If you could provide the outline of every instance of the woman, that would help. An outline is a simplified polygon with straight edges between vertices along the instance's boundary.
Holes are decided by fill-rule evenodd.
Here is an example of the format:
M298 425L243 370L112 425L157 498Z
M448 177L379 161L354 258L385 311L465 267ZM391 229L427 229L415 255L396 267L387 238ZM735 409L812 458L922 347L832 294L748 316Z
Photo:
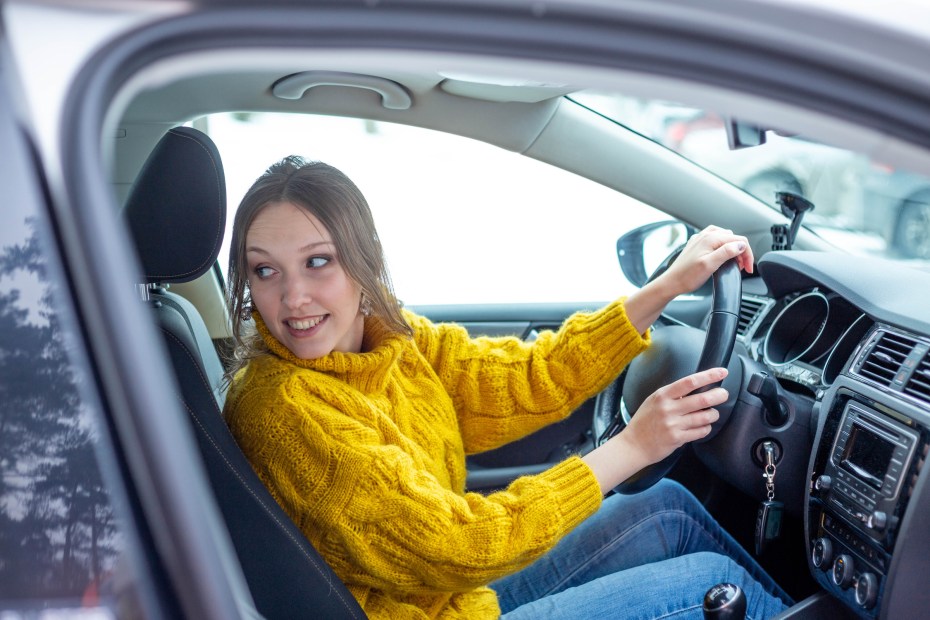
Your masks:
M638 496L601 498L623 480L687 442L707 435L727 392L720 388L689 396L693 389L721 380L727 371L717 368L687 377L650 395L626 430L584 457L571 457L540 474L517 479L507 490L486 496L465 492L465 455L498 447L563 418L614 379L625 364L648 345L648 329L668 301L701 285L723 261L735 256L742 269L752 270L752 254L745 239L713 227L698 234L666 273L636 293L596 312L572 316L557 333L543 333L531 346L514 338L470 338L461 326L437 325L401 308L393 294L371 213L359 189L336 168L291 157L272 166L249 190L236 212L230 258L229 303L238 349L225 415L243 450L271 492L373 618L442 618L603 617L699 616L703 592L720 581L736 582L746 592L752 619L782 610L786 596L681 486L667 481Z

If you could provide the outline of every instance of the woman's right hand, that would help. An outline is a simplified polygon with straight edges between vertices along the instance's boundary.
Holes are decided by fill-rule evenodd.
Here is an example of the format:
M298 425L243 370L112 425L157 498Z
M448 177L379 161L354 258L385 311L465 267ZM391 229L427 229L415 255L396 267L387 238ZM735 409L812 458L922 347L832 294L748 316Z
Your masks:
M605 493L645 467L661 460L684 444L707 436L711 429L711 424L719 418L719 413L714 407L726 401L728 394L724 388L719 387L694 395L694 390L723 380L727 373L726 368L713 368L687 376L657 390L645 400L624 430L584 457L593 471Z
M710 278L716 270L728 260L735 259L739 267L748 273L752 273L754 258L750 245L745 237L715 226L709 226L690 238L679 256L665 272L626 298L624 305L629 319L639 333L645 333L672 299L678 296L695 290Z

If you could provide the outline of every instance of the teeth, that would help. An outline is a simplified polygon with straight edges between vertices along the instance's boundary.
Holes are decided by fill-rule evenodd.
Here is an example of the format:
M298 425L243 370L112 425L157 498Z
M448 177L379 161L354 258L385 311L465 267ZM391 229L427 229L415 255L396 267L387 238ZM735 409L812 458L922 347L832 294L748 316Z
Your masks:
M291 328L301 330L306 330L314 327L322 321L322 317L318 318L293 321L288 321L288 324Z

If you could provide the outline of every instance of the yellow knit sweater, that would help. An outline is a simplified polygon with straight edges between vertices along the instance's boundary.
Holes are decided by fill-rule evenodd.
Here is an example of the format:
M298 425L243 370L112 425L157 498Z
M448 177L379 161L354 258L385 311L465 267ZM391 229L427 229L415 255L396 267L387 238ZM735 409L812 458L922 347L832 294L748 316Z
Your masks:
M253 360L233 383L224 410L231 429L262 481L372 618L495 618L500 615L496 594L486 585L533 562L601 505L598 481L581 458L572 457L541 474L518 479L507 490L487 495L465 492L465 455L496 448L566 416L609 383L627 363L649 343L630 325L620 300L597 312L573 315L557 333L545 332L531 345L514 338L470 338L462 327L431 322L408 312L406 316L414 330L413 339L388 332L378 320L367 319L362 354L333 353L317 360L299 360L272 337L258 315L255 323L272 353Z

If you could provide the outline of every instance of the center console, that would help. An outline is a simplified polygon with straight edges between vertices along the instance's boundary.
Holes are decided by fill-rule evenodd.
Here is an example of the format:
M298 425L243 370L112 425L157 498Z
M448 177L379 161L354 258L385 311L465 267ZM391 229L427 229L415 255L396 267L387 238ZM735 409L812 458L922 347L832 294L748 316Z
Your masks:
M928 431L907 417L848 389L839 389L833 398L822 427L812 464L810 492L808 496L806 529L810 563L815 577L822 587L856 611L862 617L877 617L891 566L899 529L928 450Z

